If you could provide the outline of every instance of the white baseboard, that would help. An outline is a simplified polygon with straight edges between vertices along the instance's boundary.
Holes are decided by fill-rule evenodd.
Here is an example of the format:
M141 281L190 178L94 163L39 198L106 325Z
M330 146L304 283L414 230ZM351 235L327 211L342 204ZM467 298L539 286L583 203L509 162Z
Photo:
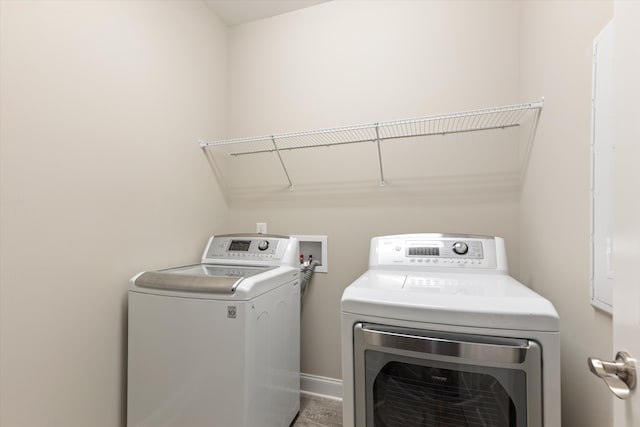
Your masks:
M338 400L342 400L342 380L302 373L300 375L301 393L326 398Z

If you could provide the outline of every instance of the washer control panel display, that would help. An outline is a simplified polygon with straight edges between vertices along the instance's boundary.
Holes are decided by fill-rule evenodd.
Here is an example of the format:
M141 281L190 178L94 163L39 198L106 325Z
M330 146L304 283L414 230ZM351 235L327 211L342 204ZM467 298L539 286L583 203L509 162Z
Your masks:
M277 260L281 258L287 242L275 237L263 236L265 237L214 237L206 251L205 258L210 259L225 259L248 260Z
M228 251L230 252L239 251L244 252L248 252L251 245L251 241L249 240L232 240L229 246Z

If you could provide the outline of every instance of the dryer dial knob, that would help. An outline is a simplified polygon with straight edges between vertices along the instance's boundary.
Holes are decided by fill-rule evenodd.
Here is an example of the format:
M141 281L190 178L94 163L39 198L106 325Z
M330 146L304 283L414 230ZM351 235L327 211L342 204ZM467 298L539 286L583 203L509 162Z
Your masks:
M267 250L269 246L269 242L267 240L263 240L259 242L258 247L259 250L262 251Z
M455 242L453 246L453 250L456 254L461 255L463 255L467 253L469 249L467 244L464 242Z

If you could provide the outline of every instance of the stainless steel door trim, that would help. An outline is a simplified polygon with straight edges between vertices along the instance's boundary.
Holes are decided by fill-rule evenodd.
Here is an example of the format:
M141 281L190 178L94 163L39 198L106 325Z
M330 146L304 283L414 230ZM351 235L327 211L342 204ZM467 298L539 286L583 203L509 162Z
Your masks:
M524 363L527 351L531 348L527 341L519 345L491 344L455 340L417 335L409 335L376 329L367 325L355 326L360 329L365 342L371 346L380 347L386 347L410 351L462 358L478 361L502 363Z
M354 411L354 427L371 427L373 424L371 420L367 420L367 410L366 399L367 393L371 393L366 384L366 373L365 352L372 351L413 358L418 362L428 362L429 360L449 363L460 366L486 367L490 369L500 368L505 369L515 369L525 371L527 378L526 390L527 402L527 422L526 427L542 427L543 414L542 383L542 350L538 343L527 339L529 347L525 353L525 360L520 363L499 363L487 361L473 360L467 358L406 350L390 347L379 346L366 342L363 328L378 330L414 337L421 337L429 335L440 335L463 336L467 339L476 336L478 343L485 344L495 338L481 335L446 333L365 323L355 323L353 327L353 354L354 390L353 401L355 406ZM507 342L512 340L508 338L495 337L499 341ZM513 341L523 341L517 339Z
M135 286L145 288L173 291L208 293L219 293L228 294L233 293L244 277L199 276L182 274L177 274L158 272L145 272L135 280Z

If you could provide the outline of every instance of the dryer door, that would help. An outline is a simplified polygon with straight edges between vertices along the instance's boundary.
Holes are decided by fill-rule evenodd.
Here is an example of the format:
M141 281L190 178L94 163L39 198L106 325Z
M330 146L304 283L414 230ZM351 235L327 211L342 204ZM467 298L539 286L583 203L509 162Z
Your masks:
M540 427L542 423L541 352L538 344L529 340L436 332L368 324L356 324L354 331L354 353L356 420L356 427L404 427L408 426L433 427L454 427L481 426L504 427Z

